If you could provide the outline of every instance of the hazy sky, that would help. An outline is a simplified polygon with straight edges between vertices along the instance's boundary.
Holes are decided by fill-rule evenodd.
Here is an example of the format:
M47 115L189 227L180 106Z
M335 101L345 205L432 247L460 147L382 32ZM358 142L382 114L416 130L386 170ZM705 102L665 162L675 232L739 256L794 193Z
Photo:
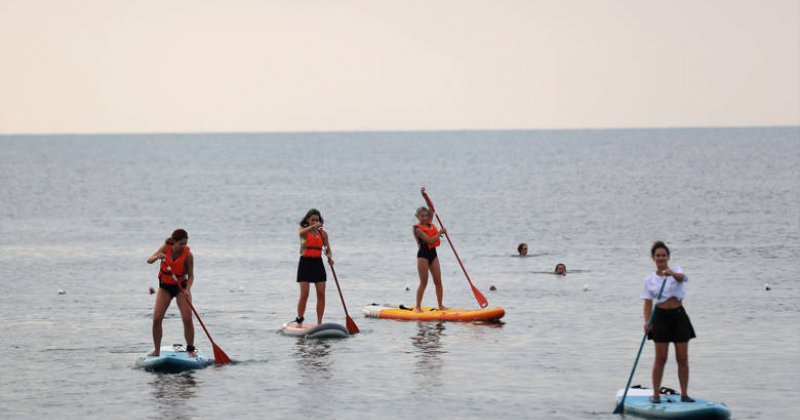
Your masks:
M800 0L762 0L571 0L455 0L275 1L257 0L0 0L0 133L42 133L483 129L800 125Z

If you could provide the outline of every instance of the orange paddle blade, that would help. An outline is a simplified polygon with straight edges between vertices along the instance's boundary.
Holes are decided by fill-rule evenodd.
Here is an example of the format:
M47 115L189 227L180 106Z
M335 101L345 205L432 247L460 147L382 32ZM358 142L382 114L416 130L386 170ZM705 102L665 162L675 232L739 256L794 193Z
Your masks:
M216 365L222 365L231 363L231 360L223 350L215 344L213 346L214 360Z
M488 301L482 293L481 293L473 284L472 289L474 296L482 309L488 306Z
M346 319L346 327L348 331L348 333L352 335L360 332L356 324L353 320L353 319L348 316Z

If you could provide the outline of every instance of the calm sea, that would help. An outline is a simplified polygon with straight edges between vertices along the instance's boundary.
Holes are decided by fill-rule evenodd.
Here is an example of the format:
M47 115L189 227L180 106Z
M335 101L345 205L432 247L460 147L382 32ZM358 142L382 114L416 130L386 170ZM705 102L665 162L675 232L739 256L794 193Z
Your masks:
M643 277L652 269L648 246L662 238L672 247L672 264L682 266L690 277L685 304L699 337L690 343L691 395L727 402L736 418L795 419L800 408L800 287L797 282L800 256L800 127L777 128L364 133L0 136L0 418L482 418L613 419L614 393L625 385L641 338L642 304L639 298ZM411 304L417 279L411 225L425 184L475 284L493 305L507 308L503 325L415 323L363 318L359 308L373 302ZM218 344L238 363L180 375L155 375L134 368L137 356L151 349L150 322L157 269L144 261L177 226L188 230L196 262L195 304ZM297 222L313 206L324 215L348 309L363 333L341 341L300 340L275 334L281 323L293 319L298 291L294 279L298 257ZM448 246L440 249L447 306L477 307L472 294ZM180 320L173 305L164 324L164 344L183 342ZM345 322L332 281L328 290L327 321ZM633 383L648 384L653 348L648 342ZM673 358L668 363L664 385L678 388ZM532 258L511 258L519 242L528 242ZM573 272L562 278L547 274L560 261ZM208 341L197 327L198 346L210 352ZM425 303L436 302L429 288Z

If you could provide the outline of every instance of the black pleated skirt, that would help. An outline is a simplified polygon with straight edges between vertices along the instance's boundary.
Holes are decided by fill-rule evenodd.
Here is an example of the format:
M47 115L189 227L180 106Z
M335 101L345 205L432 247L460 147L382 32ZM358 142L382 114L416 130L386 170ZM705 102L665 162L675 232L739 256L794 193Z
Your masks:
M326 281L326 273L322 258L307 257L301 256L298 267L297 276L297 282L311 282L313 283Z
M687 342L691 339L696 337L692 324L683 306L677 308L666 310L657 307L653 318L652 327L647 337L655 342L677 342L675 343Z

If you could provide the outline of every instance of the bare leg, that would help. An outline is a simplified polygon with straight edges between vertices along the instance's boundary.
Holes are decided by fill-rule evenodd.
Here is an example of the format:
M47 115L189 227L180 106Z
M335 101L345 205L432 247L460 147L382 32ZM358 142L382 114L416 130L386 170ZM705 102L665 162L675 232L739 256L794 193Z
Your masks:
M184 334L187 346L194 346L194 330L191 306L190 307L191 297L191 292L180 292L177 298L177 304L179 308L184 329ZM189 355L193 357L197 354L193 352Z
M307 301L309 296L310 287L308 282L299 282L300 291L300 295L297 308L297 317L303 319L306 308Z
M325 308L325 298L326 282L316 282L315 285L317 304L316 303L317 318L318 324L322 324L323 317Z
M675 353L678 366L678 374L681 391L681 396L688 396L689 367L688 354L688 341L681 343L675 343Z
M443 304L443 289L441 277L440 264L437 257L430 265L430 270L432 274L434 284L437 298L438 308L441 310L447 309Z
M427 284L428 280L429 265L427 260L423 258L417 258L417 265L420 282L416 295L416 299L415 312L422 312L422 301Z
M668 351L669 343L655 343L655 357L652 372L653 394L654 397L660 397L660 391L663 375L664 368L668 357Z
M160 355L160 351L162 336L162 324L164 316L172 299L171 295L165 290L159 287L154 305L152 325L152 331L154 346L154 351L149 354L149 356L156 356Z

